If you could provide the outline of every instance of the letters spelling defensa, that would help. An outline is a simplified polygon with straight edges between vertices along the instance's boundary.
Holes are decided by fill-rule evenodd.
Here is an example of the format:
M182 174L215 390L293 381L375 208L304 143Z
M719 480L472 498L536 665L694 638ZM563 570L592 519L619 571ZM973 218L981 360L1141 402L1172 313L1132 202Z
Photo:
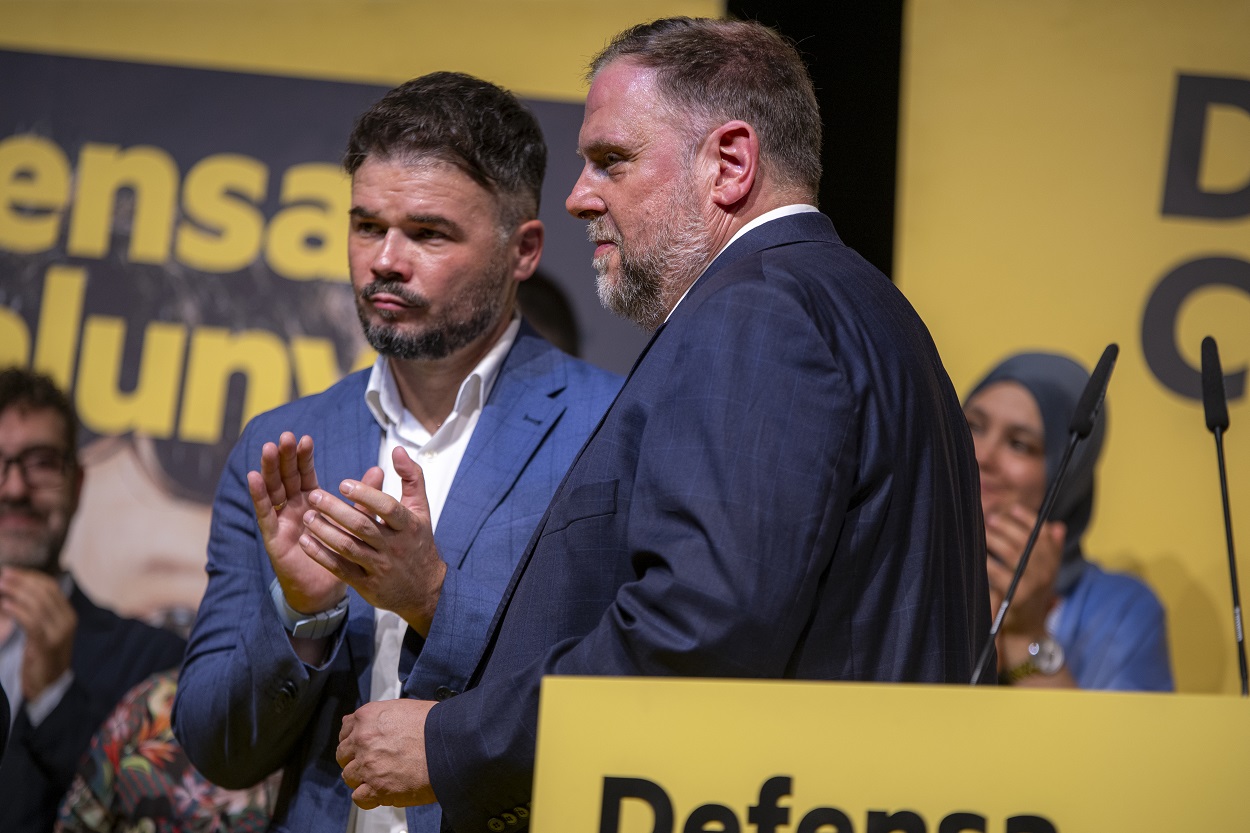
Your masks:
M259 206L268 198L270 173L266 164L245 155L228 153L210 155L193 164L180 183L178 166L168 152L146 144L123 149L109 144L85 143L80 150L76 171L57 142L32 134L19 134L0 141L0 247L19 254L46 252L58 245L66 222L65 255L76 258L104 259L113 240L119 192L131 191L133 212L125 258L129 263L164 264L171 260L197 271L212 273L238 272L262 258L275 275L294 280L347 281L346 219L350 205L350 180L336 165L320 161L294 165L283 173L278 193L280 208L268 219Z
M984 815L969 811L958 811L947 814L931 828L918 812L903 809L892 811L868 810L863 827L856 827L846 812L830 805L808 809L801 816L796 812L795 833L853 833L857 830L872 833L988 833L999 829L1007 833L1060 833L1055 824L1041 815L1021 814L1008 817L1001 828L990 828ZM741 833L744 825L735 810L725 805L711 803L700 805L693 810L680 828L676 828L672 800L662 786L647 779L606 776L603 780L603 792L598 831L602 833L621 833L621 808L627 800L645 803L650 811L651 827L641 833L707 833ZM757 802L747 809L746 824L755 827L758 833L778 833L779 828L791 826L791 807L781 806L781 800L791 794L793 780L788 776L774 776L761 785Z

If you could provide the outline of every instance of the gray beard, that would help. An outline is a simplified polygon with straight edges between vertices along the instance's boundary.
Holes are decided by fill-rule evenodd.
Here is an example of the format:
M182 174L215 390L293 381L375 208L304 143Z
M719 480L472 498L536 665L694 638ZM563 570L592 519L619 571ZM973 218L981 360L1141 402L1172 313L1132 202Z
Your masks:
M610 254L597 258L593 262L598 275L597 288L600 302L614 313L631 321L646 331L652 331L660 326L681 296L697 278L712 255L702 217L673 203L656 227L666 229L666 236L656 240L651 248L641 251L623 242L619 234L610 228L603 217L596 218L587 226L590 240L611 240L616 243L619 262L619 277L614 282L609 275Z

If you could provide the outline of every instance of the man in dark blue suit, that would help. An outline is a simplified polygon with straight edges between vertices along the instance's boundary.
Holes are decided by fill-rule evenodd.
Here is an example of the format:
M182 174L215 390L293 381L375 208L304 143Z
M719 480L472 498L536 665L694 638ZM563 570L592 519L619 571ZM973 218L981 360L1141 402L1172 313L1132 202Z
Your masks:
M486 651L467 692L440 703L372 704L345 718L338 758L358 804L438 802L455 831L512 830L523 824L532 787L539 686L543 675L657 675L967 683L990 620L976 461L958 400L923 322L889 280L841 242L828 219L813 207L819 175L820 122L810 81L797 51L770 30L753 23L675 19L643 25L621 34L595 61L578 145L585 165L566 206L589 223L602 299L655 333L612 407L560 485L505 594Z
M176 635L95 605L61 566L61 552L78 507L84 475L77 453L78 416L68 396L47 376L19 368L0 370L0 572L0 684L11 704L0 737L9 732L7 748L0 743L0 831L7 833L47 833L55 822L57 808L96 729L130 688L151 674L178 665L185 643Z
M240 789L281 768L284 773L272 829L320 833L438 830L436 807L357 811L334 758L342 716L366 703L400 698L445 699L463 690L483 648L500 595L565 470L619 389L620 379L565 355L536 334L515 312L516 286L534 272L542 250L543 226L536 216L547 151L536 120L509 93L484 81L453 73L436 73L407 82L386 95L357 121L344 163L353 180L348 251L358 310L367 338L380 355L372 369L349 376L322 394L298 400L250 422L231 456L215 501L208 557L209 582L189 644L175 704L174 729L193 763L215 783Z

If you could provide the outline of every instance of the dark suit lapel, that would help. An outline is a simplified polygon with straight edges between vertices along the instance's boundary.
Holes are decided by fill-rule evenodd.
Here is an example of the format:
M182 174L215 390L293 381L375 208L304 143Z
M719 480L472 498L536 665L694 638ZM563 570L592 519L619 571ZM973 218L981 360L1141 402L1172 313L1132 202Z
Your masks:
M563 490L564 484L575 469L583 454L590 445L604 424L620 396L628 385L630 379L662 332L666 325L662 323L654 332L635 360L624 382L611 403L585 441L561 479L548 506L523 554L503 595L491 628L493 632L502 614L506 609L517 584L525 570L537 541L546 523L550 510Z
M781 217L767 222L745 233L719 254L690 289L673 314L675 316L698 305L702 295L714 285L713 277L730 264L768 249L798 242L826 242L841 243L830 219L822 213L808 211Z
M469 683L470 688L476 685L492 653L501 625L516 589L523 577L553 506L559 499L565 483L576 468L582 456L594 440L630 383L633 376L670 322L695 307L712 284L711 278L728 264L766 249L801 241L822 241L840 243L831 221L826 215L818 212L803 212L767 222L745 234L719 254L692 286L669 320L659 326L637 357L616 397L573 460L530 540L504 592L489 629L489 637Z
M483 522L500 504L512 488L544 438L566 407L552 398L567 386L567 375L555 349L538 337L524 324L501 368L455 476L439 520L436 538L440 553L450 567L461 567Z
M515 568L494 615L488 632L489 637L469 682L470 687L474 686L488 661L498 635L500 624L509 606L515 590L522 578L550 514L551 508L558 500L569 477L575 470L583 454L593 441L600 430L637 369L665 328L666 324L660 324L639 354L614 399L573 459L557 487L549 504Z

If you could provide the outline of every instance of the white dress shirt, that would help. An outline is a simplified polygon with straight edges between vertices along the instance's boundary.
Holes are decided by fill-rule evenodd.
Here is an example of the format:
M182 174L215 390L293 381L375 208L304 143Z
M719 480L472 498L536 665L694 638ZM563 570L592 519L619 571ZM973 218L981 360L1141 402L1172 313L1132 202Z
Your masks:
M382 428L378 464L385 473L383 491L397 499L401 493L401 484L392 462L393 449L400 446L422 467L432 523L435 529L457 470L503 362L519 331L520 319L516 315L502 336L461 384L452 412L432 434L403 406L386 358L379 356L373 367L365 395L367 406ZM398 699L401 689L398 668L406 622L393 612L375 609L374 660L371 673L371 701ZM353 805L347 829L348 833L406 833L406 820L403 808L383 807L365 811Z

